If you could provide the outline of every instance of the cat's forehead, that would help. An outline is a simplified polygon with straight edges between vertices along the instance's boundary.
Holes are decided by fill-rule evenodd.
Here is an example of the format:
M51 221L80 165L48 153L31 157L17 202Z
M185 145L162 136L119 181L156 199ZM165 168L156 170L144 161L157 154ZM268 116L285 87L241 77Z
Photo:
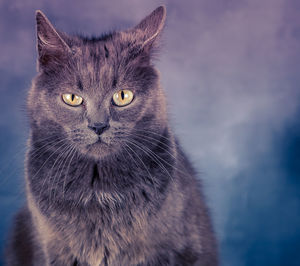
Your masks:
M114 88L125 80L124 77L127 68L132 66L131 62L127 60L130 57L132 48L135 43L129 38L124 36L124 34L109 34L111 35L100 38L83 38L75 45L71 48L74 52L74 57L72 61L76 78L76 83L80 85L79 88L83 90L89 90L93 89L102 90L109 90Z
M76 37L75 41L71 40L73 53L74 54L83 58L90 61L98 59L113 59L115 60L119 58L119 54L125 52L129 49L136 44L134 38L129 34L121 32L116 32L104 35L98 38L94 37L84 37L80 36Z
M107 58L112 56L112 48L115 48L113 44L111 43L113 43L112 39L108 40L100 40L94 39L80 38L76 43L72 45L72 48L73 56L77 62L77 63L81 64L94 63L103 63L109 59Z
M75 85L78 89L82 91L103 92L110 90L114 87L114 80L116 80L118 75L114 68L114 65L107 61L99 49L96 53L92 55L88 52L83 54L77 61L75 69L76 84Z

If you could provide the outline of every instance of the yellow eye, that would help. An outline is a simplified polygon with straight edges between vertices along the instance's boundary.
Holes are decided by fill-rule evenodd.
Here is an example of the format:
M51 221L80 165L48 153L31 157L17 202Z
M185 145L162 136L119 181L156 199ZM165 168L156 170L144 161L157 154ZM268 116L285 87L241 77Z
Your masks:
M120 107L125 106L131 103L133 99L133 92L129 90L124 89L117 92L113 95L113 101L115 105L120 106Z
M82 104L83 100L83 98L75 94L71 94L65 93L67 94L63 94L62 97L63 101L67 104L71 106L78 106Z

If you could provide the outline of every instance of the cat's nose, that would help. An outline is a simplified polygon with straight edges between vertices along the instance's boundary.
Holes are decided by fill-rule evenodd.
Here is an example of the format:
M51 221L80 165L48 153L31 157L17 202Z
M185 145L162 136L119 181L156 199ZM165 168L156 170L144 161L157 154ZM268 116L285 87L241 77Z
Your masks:
M88 125L88 128L92 129L96 134L100 135L106 130L109 128L109 123L105 122L103 123L95 123L91 125Z

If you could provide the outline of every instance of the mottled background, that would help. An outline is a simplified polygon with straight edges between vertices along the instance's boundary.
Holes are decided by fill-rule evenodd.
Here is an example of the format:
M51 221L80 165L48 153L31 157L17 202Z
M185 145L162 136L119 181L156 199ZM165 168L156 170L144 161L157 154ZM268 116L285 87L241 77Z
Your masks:
M223 266L290 265L300 265L300 72L300 0L172 0L165 1L153 0L109 0L70 0L66 1L52 0L0 0L0 152L0 243L1 251L14 213L24 201L23 176L23 161L28 129L24 108L26 92L36 71L35 31L34 10L41 9L59 29L72 33L98 34L113 29L123 29L134 25L160 4L166 4L168 15L160 59L156 63L162 74L162 84L166 90L172 124L188 154L202 177L220 246L221 261Z

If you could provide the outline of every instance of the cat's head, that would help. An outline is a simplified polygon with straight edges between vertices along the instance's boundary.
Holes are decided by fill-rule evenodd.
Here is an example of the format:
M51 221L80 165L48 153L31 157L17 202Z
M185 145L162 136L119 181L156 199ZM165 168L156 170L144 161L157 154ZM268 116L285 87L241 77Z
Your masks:
M166 12L165 7L159 7L132 29L105 35L99 38L87 38L79 36L70 36L56 30L42 12L37 11L36 15L37 25L38 75L34 81L28 97L28 107L33 131L41 137L45 139L52 136L58 138L62 145L71 146L81 153L86 154L93 158L100 159L121 149L129 136L136 134L143 135L144 131L159 132L166 126L166 118L165 101L163 92L159 85L158 71L152 65L151 56L157 47L159 37L163 28Z

